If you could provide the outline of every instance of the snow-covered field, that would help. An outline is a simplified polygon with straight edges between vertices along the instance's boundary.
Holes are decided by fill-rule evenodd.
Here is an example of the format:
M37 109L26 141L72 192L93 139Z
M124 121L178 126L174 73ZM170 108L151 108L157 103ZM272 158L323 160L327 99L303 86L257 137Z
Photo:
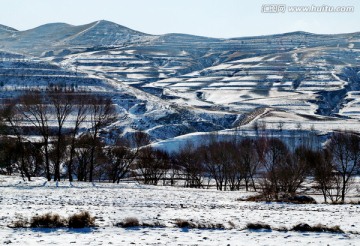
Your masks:
M191 189L175 187L153 186L148 186L132 183L109 184L105 183L70 183L66 181L57 183L49 182L39 177L30 182L25 182L20 178L0 176L0 244L21 245L67 245L71 244L82 245L201 245L289 245L358 245L360 238L360 226L358 222L360 218L360 205L328 205L324 204L308 205L299 205L280 203L259 203L239 201L238 199L252 194L243 192L218 191L210 189ZM8 227L13 221L22 216L27 218L48 212L58 213L64 217L83 210L88 211L96 217L96 228L90 229L13 229ZM339 225L345 234L319 233L282 232L275 229L285 227L289 229L301 222L313 225L321 223L327 226ZM222 224L226 229L185 229L177 228L175 224L176 219L188 220L196 224ZM142 223L152 224L157 223L164 226L155 228L145 227L126 229L114 226L128 217L135 217ZM244 229L249 222L263 222L268 224L276 230L270 231L257 231Z

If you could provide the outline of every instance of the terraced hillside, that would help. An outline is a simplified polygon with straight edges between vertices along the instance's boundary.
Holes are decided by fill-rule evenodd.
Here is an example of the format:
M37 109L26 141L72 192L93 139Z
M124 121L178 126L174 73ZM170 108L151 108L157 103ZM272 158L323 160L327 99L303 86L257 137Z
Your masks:
M119 107L119 122L112 126L119 129L119 133L126 134L135 130L143 130L148 132L154 141L163 140L196 132L204 132L229 129L241 125L250 130L255 121L265 121L271 128L280 122L285 122L284 128L293 129L301 122L308 128L314 125L325 132L342 127L353 129L359 124L360 114L360 33L329 35L322 35L300 32L266 36L225 39L218 39L181 34L149 35L106 21L98 21L87 25L75 26L61 23L44 25L27 31L20 31L4 26L0 26L0 74L1 96L5 97L25 90L57 84L69 86L90 93L102 93L112 97Z
M153 141L169 138L193 132L202 131L209 131L220 130L231 127L237 116L236 114L223 112L209 112L205 110L192 110L188 107L183 107L171 104L162 99L104 76L91 75L62 68L58 64L49 62L34 58L30 59L24 56L2 52L3 58L0 64L0 99L13 98L23 94L24 92L34 90L45 90L50 87L57 86L69 88L81 94L88 94L101 95L112 98L117 107L117 111L119 114L119 120L109 127L120 134L128 135L138 130L146 131L151 137Z

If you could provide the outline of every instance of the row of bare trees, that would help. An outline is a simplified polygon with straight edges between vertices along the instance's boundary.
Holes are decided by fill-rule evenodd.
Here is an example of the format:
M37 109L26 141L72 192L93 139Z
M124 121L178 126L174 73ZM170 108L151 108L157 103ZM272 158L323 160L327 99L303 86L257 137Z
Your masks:
M18 171L25 177L44 176L49 180L58 181L66 176L71 182L75 176L78 181L110 180L115 183L130 175L147 184L157 185L162 179L164 185L168 180L172 186L179 180L186 187L202 188L213 181L218 190L239 190L242 186L246 189L261 190L263 194L276 198L282 193L293 194L298 191L306 179L310 178L323 195L325 201L344 202L347 193L353 187L352 183L360 168L360 138L357 133L344 131L334 131L323 147L306 145L295 147L279 138L258 134L254 137L236 137L229 141L213 140L205 144L194 145L189 143L175 153L171 154L145 146L150 142L146 133L135 132L132 139L124 139L117 137L110 139L101 137L101 131L119 118L114 105L109 98L55 88L46 91L33 91L14 99L9 99L2 102L0 128L1 133L0 144L0 168L7 173Z
M99 134L101 129L115 121L117 117L114 105L110 99L99 96L96 97L88 94L81 94L69 91L55 89L46 91L32 91L23 95L18 98L5 100L2 104L2 143L13 150L8 150L8 155L13 155L10 153L16 153L12 161L13 165L7 164L9 171L15 165L22 174L29 178L34 175L43 173L49 181L53 177L55 181L60 180L62 164L66 163L69 181L73 181L73 169L74 161L81 148L79 146L85 141L88 147L89 157L88 179L92 181L94 176L96 153L97 148L100 144ZM4 159L9 158L3 153ZM85 134L82 128L86 129ZM13 143L11 146L7 142Z
M53 88L45 91L32 91L14 99L8 99L2 102L0 128L1 133L0 142L0 170L8 174L19 172L30 181L33 176L43 176L49 180L59 181L63 178L73 181L74 177L79 181L109 180L115 183L131 174L145 183L156 185L169 169L169 155L163 151L155 150L150 147L142 147L149 144L149 136L142 132L135 132L127 139L111 134L100 134L104 129L119 118L115 107L109 98L63 89Z
M345 131L335 131L330 136L323 148L319 146L315 148L309 145L301 145L295 148L289 147L287 143L278 138L268 137L245 138L233 141L213 141L208 144L196 147L190 143L177 152L170 156L163 152L148 154L149 158L142 159L138 166L146 184L157 184L159 180L166 177L173 185L175 180L182 180L185 187L201 188L213 181L218 190L238 190L242 188L258 190L268 199L278 199L280 195L295 195L307 180L309 185L322 193L325 201L344 202L348 191L354 188L353 183L355 176L360 172L360 137L357 133Z

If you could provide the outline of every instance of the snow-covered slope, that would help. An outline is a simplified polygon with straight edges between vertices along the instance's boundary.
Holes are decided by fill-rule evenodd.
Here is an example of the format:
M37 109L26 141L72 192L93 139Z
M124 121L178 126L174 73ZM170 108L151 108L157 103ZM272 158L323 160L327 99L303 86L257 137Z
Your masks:
M193 132L221 130L232 126L236 119L237 115L232 113L201 110L194 110L188 107L181 106L172 104L160 98L110 78L65 69L57 64L33 58L29 59L15 54L7 53L3 53L3 59L0 63L0 100L6 98L13 98L29 90L45 89L52 86L57 86L70 88L81 93L106 96L112 98L118 109L119 115L119 121L112 125L111 129L127 136L135 131L140 130L147 132L153 141L166 139Z
M90 48L96 46L107 46L123 44L131 42L137 42L143 38L145 39L152 36L139 32L135 31L120 25L102 20L88 24L79 26L74 26L63 23L53 23L40 26L30 30L22 31L16 31L9 29L7 33L11 32L11 35L0 35L0 42L4 49L15 52L22 52L33 55L43 55L66 54L83 49Z
M12 33L17 31L16 29L3 25L0 24L0 34L7 33Z
M302 32L295 32L275 35L226 39L209 38L183 34L148 35L108 21L98 21L86 25L74 26L62 23L48 24L26 31L18 31L5 27L0 27L0 57L0 77L7 91L21 88L25 90L30 86L45 86L50 83L67 83L85 88L92 93L102 93L113 97L126 116L126 120L115 124L124 135L136 129L147 131L155 141L170 139L177 136L203 131L223 130L241 125L249 127L256 121L263 121L273 125L279 122L286 122L286 127L293 128L300 123L319 126L319 130L328 131L339 128L341 124L347 126L357 126L360 114L360 33L329 35L320 35ZM2 96L9 95L3 89Z
M150 36L150 35L145 34L114 23L102 20L89 24L91 26L85 28L81 31L63 40L64 43L70 45L75 45L96 46L106 46L122 44L129 42L135 42L143 37Z

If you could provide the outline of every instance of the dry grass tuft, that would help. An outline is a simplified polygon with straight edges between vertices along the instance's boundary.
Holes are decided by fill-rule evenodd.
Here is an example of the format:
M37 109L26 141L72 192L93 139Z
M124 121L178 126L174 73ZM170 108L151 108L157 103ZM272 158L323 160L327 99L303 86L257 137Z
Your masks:
M341 227L338 226L328 227L324 225L320 224L314 225L316 226L311 226L305 223L300 223L292 228L293 231L306 232L321 232L340 233L344 233L344 231L339 228Z
M67 223L66 219L57 214L54 214L50 212L45 214L32 217L30 223L30 227L33 228L55 228L66 227Z
M264 223L260 223L261 222L257 223L248 223L246 227L247 229L252 230L261 230L259 229L271 230L271 229L270 225Z
M140 223L138 219L134 217L128 217L126 218L121 222L115 225L118 226L125 228L136 227L140 226Z
M197 228L199 227L195 224L187 220L181 219L176 219L175 221L175 225L180 228Z
M89 212L85 211L82 211L82 212L75 214L71 215L69 218L68 226L71 228L77 228L94 227L95 225L95 217L92 217Z
M9 225L8 226L8 227L13 228L25 228L29 227L29 220L27 218L20 214L16 214L16 219Z
M249 197L242 199L238 199L238 201L242 201L261 202L265 202L263 201L270 202L283 202L297 204L317 204L316 200L313 198L309 196L301 195L292 195L294 196L284 195L278 196L278 198L276 198L273 196L266 196L262 194L258 194L258 195L249 196Z

